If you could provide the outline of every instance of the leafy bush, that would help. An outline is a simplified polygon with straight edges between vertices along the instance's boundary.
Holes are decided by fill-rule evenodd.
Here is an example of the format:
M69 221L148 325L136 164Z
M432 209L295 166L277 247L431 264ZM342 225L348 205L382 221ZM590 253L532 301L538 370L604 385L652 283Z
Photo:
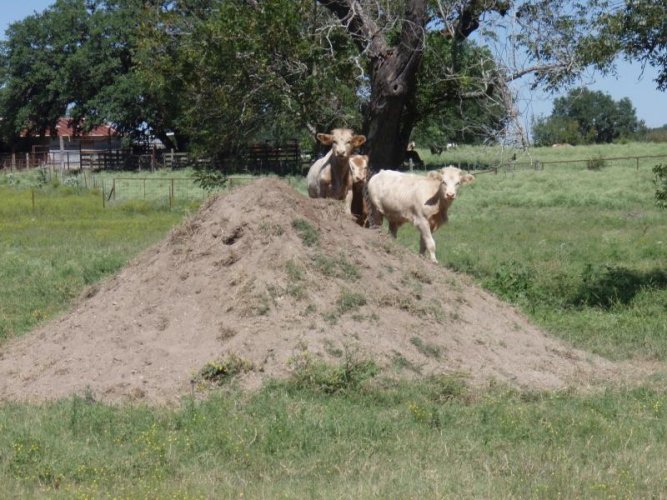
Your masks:
M521 264L515 261L501 264L496 271L489 285L492 290L510 301L515 301L528 297L532 289L534 278L532 270Z
M192 175L195 184L208 192L224 187L228 180L227 175L220 170L205 168L194 168Z

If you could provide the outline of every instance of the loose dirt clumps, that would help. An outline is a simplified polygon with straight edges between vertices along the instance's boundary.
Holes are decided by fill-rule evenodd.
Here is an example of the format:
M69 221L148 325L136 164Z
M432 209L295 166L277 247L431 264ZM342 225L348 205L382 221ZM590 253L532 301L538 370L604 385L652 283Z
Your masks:
M608 361L571 348L539 331L512 307L472 284L468 278L433 264L397 244L382 231L360 228L344 215L340 201L307 199L281 180L261 179L208 202L196 215L175 228L163 242L147 250L115 276L87 293L70 313L0 348L0 400L40 401L87 393L100 400L171 403L199 388L190 381L209 362L239 359L250 369L237 377L242 387L255 388L268 378L285 377L290 373L290 361L304 354L336 364L347 354L376 362L387 376L411 377L442 373L465 373L472 384L484 384L492 380L528 388L547 389L586 384L615 375L618 369Z

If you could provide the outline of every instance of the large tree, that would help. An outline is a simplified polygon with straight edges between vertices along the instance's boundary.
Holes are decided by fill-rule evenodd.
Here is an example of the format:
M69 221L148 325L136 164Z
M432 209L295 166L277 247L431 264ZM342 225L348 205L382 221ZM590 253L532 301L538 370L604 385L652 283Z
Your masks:
M601 91L592 91L582 87L570 91L568 95L555 99L553 111L550 117L538 120L533 129L535 144L540 145L548 145L555 143L567 142L573 144L608 143L620 138L630 138L636 135L643 127L643 123L637 119L635 108L627 97L616 101L609 95Z
M418 104L418 78L427 44L444 38L448 63L442 66L441 78L448 83L449 90L441 93L443 105L476 100L499 104L508 114L508 120L516 116L510 82L527 75L534 76L534 84L553 89L573 81L585 65L591 63L579 42L587 31L586 4L577 2L567 3L547 0L512 2L499 0L470 0L438 1L412 0L383 2L355 0L320 0L320 4L335 14L367 61L370 95L364 115L372 167L395 167L402 159L407 141L420 116ZM474 34L479 40L489 41L499 50L479 59L479 71L475 76L465 71L464 56Z
M59 0L41 13L33 15L11 25L1 46L0 61L2 84L0 92L0 107L3 117L4 135L10 137L22 130L40 134L53 129L61 116L68 115L76 129L85 130L104 122L112 122L117 130L132 136L141 136L148 123L154 131L162 132L170 125L164 109L170 107L169 101L160 101L137 76L134 58L138 45L139 24L145 10L166 2L139 0Z
M608 63L621 53L629 60L639 60L654 67L659 71L656 80L658 88L662 90L667 90L667 23L666 8L664 0L625 0L620 2L607 0L592 0L593 15L599 36L591 37L588 43L591 52L598 61Z

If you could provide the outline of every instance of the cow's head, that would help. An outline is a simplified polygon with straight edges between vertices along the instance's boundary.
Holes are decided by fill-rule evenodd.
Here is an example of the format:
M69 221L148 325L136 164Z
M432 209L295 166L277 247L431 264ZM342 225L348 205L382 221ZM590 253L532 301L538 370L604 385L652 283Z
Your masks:
M350 157L349 162L350 171L353 183L365 182L367 178L368 170L368 156L364 155L354 155Z
M456 198L460 185L467 184L472 182L476 179L472 174L466 173L457 167L449 166L438 171L442 183L441 187L444 196L446 200L453 200Z
M316 137L321 143L332 147L333 154L339 158L347 158L353 153L355 149L359 147L365 143L366 137L362 135L354 135L354 133L351 129L343 128L332 129L331 134L318 133Z

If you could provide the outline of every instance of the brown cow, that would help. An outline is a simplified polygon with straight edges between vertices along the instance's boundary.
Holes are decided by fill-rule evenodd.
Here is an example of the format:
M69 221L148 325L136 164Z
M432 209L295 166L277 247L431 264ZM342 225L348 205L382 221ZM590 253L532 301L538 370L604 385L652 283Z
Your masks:
M323 157L319 159L311 166L307 175L308 194L312 198L332 198L345 201L345 207L346 213L351 214L353 180L349 160L353 152L366 141L366 137L362 135L355 135L351 129L343 129L339 128L332 130L330 134L318 133L317 138L322 144L331 146L330 151Z

